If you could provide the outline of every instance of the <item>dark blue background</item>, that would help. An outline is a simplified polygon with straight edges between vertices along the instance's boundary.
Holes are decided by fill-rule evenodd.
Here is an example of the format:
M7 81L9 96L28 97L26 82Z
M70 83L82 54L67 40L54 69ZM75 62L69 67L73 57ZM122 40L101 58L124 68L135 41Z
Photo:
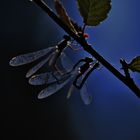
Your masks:
M70 100L66 100L66 90L62 90L58 93L46 99L42 100L37 100L37 93L43 88L39 87L35 87L28 85L25 75L26 71L30 68L30 65L16 68L13 68L8 65L9 60L14 56L31 51L33 51L54 45L61 39L64 33L42 10L26 0L22 1L16 0L11 1L2 1L0 5L0 34L1 60L0 58L1 66L1 110L3 139L35 139L39 140L54 139L79 140L85 140L89 139L94 140L140 140L140 100L122 83L111 74L106 68L102 68L101 70L94 72L88 81L88 88L93 96L93 101L91 105L85 106L80 99L79 94L74 94ZM137 0L112 0L112 9L107 20L97 27L86 29L90 36L89 41L98 52L102 55L114 66L119 70L121 66L118 59L123 58L129 61L135 56L140 54L140 29L139 27L140 23L139 8L140 2ZM76 0L67 1L63 0L63 2L70 16L79 23L81 24L82 20L76 6ZM140 75L136 73L132 75L140 87ZM45 0L54 10L53 2L52 0ZM86 52L81 52L78 56L86 56Z

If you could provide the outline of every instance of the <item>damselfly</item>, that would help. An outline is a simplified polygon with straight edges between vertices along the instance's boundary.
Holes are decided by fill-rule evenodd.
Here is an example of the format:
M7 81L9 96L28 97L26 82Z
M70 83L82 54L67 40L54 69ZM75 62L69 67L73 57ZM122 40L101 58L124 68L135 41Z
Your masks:
M80 90L80 95L83 101L86 105L90 104L92 97L88 91L86 84L87 79L92 71L96 69L100 66L99 62L92 59L92 58L87 57L85 58L80 60L74 65L73 70L75 69L75 77L73 83L70 88L68 93L67 98L69 98L75 89L76 91ZM85 64L83 64L79 66L78 66L81 62L83 63Z
M62 75L61 75L58 73L57 72L55 73L50 72L42 73L41 74L32 76L29 80L29 83L32 85L41 85L46 84L47 87L41 91L38 95L38 98L41 99L45 98L57 92L61 89L67 84L70 82L72 83L72 84L69 89L67 97L68 98L70 97L74 90L80 91L80 94L83 101L86 105L91 103L91 96L88 92L85 81L86 81L87 77L87 76L89 73L90 72L97 68L99 63L98 62L94 63L92 58L87 58L87 57L84 59L82 59L78 61L79 62L74 65L73 69L66 73ZM81 82L80 86L77 85L78 82ZM81 62L84 62L84 64L80 65Z
M15 57L11 59L9 64L12 66L18 66L30 63L35 61L39 59L40 58L44 58L42 57L46 56L45 59L44 59L36 65L29 70L26 75L27 78L31 76L38 71L41 67L47 63L49 64L47 65L56 69L57 67L56 63L57 64L59 57L61 62L61 56L64 49L68 46L70 46L72 48L70 45L70 41L71 39L69 36L65 35L64 34L63 40L59 42L56 46L47 48L45 49L30 53L20 55ZM61 72L60 69L59 72Z

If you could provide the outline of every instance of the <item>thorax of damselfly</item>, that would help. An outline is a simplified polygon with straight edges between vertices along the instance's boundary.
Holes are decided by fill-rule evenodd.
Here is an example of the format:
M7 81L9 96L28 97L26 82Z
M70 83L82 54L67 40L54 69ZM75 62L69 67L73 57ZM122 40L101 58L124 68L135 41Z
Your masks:
M63 38L65 38L57 44L56 49L61 53L67 46L68 44L69 46L71 38L69 36L65 35L64 36Z

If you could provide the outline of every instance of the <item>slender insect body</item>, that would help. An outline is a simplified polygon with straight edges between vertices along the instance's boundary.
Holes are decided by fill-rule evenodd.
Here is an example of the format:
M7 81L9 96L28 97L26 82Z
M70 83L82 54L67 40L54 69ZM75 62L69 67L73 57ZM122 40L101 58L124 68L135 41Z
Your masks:
M21 55L17 56L12 59L11 59L9 64L12 66L18 66L27 64L35 61L39 59L44 57L44 59L28 71L26 75L27 78L31 76L35 73L43 66L47 63L48 63L48 66L54 68L52 69L56 70L58 69L56 62L57 64L58 59L60 59L60 58L62 54L62 53L67 46L68 42L69 40L70 42L70 37L66 35L64 35L63 40L59 42L58 43L56 46L47 48L45 49L34 52Z
M64 49L67 47L68 44L68 40L69 42L71 38L69 36L65 35L63 37L64 39L63 40L59 42L57 46L58 46L58 49L61 53L63 50Z
M80 72L83 74L87 71L90 66L90 64L88 63L86 63L80 67Z

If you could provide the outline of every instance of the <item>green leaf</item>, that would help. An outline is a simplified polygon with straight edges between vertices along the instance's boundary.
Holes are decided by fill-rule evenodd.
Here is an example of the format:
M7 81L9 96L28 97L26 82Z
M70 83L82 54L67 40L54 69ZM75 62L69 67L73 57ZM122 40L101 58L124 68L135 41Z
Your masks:
M134 72L140 72L140 56L135 57L128 65L128 68Z
M82 15L84 23L89 26L95 26L99 25L102 21L106 19L111 8L111 0L77 0L79 10L81 15Z

